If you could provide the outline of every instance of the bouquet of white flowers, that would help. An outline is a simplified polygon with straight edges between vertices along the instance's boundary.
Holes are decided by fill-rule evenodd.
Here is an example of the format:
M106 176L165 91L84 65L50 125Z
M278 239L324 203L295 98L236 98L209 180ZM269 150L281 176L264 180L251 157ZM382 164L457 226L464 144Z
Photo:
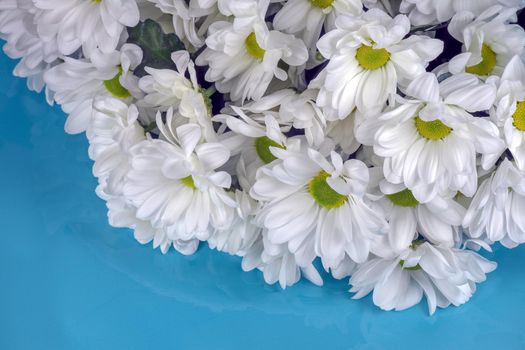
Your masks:
M525 31L517 22L525 0L287 0L0 0L0 32L6 55L20 60L13 74L27 79L30 90L44 91L49 102L59 104L68 116L64 129L69 133L86 132L94 175L99 179L97 194L107 202L109 221L112 226L132 228L139 243L151 242L165 254L171 247L184 254L193 254L202 241L217 250L241 256L243 270L261 269L266 283L279 283L282 288L295 284L302 276L320 286L323 282L317 268L321 267L336 279L348 278L354 299L373 293L373 303L385 310L401 310L417 304L425 295L430 314L438 307L464 304L496 265L476 252L498 242L509 249L525 242Z

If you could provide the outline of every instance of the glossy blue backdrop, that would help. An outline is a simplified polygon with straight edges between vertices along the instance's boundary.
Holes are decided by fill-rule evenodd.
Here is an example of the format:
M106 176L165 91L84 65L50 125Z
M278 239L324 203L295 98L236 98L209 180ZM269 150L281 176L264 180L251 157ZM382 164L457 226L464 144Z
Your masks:
M0 349L286 349L473 349L525 349L525 247L512 250L498 249L493 256L500 265L469 303L459 308L448 308L428 317L425 303L404 312L382 312L372 304L370 297L360 301L350 300L346 281L327 281L323 289L305 282L283 291L275 286L265 285L259 272L243 273L240 267L240 260L202 247L194 256L184 257L172 251L165 256L147 246L136 244L129 230L112 228L107 224L105 204L94 193L96 182L91 173L91 163L87 156L87 143L83 135L66 135L63 131L64 115L58 107L48 107L43 96L27 91L24 81L10 75L15 63L0 55L0 227L2 238L0 245Z

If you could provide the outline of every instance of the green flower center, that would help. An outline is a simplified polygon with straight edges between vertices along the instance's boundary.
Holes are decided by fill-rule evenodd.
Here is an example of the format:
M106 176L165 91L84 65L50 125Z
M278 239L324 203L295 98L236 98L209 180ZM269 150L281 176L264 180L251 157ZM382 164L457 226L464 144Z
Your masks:
M122 71L122 67L118 66L118 73L113 78L109 80L105 80L103 83L105 87L114 97L121 98L127 98L131 96L128 90L123 87L120 83L119 79L123 72Z
M429 140L438 140L442 139L446 137L451 133L453 129L449 127L442 122L438 119L431 121L425 121L416 116L415 121L415 126L419 134L423 137Z
M356 58L361 67L368 70L373 70L378 69L384 66L390 59L390 54L385 48L375 49L370 46L363 45L357 49L356 54Z
M394 205L404 207L415 207L420 204L419 203L415 198L412 193L409 189L406 189L399 192L391 194L387 194L386 196Z
M525 101L518 101L516 104L516 109L513 115L512 114L513 122L513 126L517 129L521 131L525 131Z
M180 178L181 183L182 183L186 186L194 190L196 189L196 187L194 183L194 181L191 175L190 175L181 179Z
M413 240L410 245L409 248L413 250L415 250L421 245L426 242L424 239L418 238L414 240Z
M265 50L260 47L256 39L256 36L254 32L251 32L245 40L245 44L246 50L250 56L251 56L256 59L261 60L264 58Z
M255 139L255 146L256 152L260 159L266 164L268 164L277 159L271 152L269 148L272 147L277 147L285 150L284 146L274 141L266 136Z
M324 9L331 6L334 0L310 0L311 4L315 7L317 7L323 9Z
M482 76L486 76L491 74L496 64L496 54L488 45L484 44L482 46L481 53L482 61L477 64L472 66L466 67L465 71L468 73L474 74Z
M314 199L319 206L329 209L334 209L339 207L343 205L348 200L347 196L342 195L337 192L329 186L326 179L331 175L324 171L321 171L318 175L311 179L308 185L308 190L310 194Z
M421 269L421 265L420 267L419 263L414 266L410 267L404 267L404 264L405 262L402 258L399 263L400 266L404 269L410 271L415 271Z
M203 88L199 88L199 91L202 96L205 106L207 111L210 116L213 114L212 110L213 104L212 106L212 101L210 96L208 90L207 90Z

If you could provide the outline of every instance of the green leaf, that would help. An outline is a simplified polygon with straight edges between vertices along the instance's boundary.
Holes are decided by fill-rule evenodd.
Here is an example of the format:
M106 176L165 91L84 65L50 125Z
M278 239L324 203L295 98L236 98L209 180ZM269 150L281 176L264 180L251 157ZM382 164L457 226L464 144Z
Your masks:
M176 51L185 49L184 45L178 37L174 34L165 34L159 24L151 19L147 19L136 26L128 30L129 36L127 42L138 45L142 49L144 54L143 61L135 70L135 75L140 77L147 74L144 70L145 66L151 67L159 69L166 68L174 68L174 64L171 59L171 53Z

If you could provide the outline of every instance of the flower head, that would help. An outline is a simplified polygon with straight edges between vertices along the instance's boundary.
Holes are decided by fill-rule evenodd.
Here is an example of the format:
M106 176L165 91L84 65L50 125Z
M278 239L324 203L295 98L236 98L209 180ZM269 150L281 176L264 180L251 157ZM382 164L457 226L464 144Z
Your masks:
M473 196L477 186L477 174L476 161L478 153L482 155L482 165L485 170L493 165L505 147L495 125L486 118L473 117L471 113L488 109L495 99L495 86L480 83L476 77L466 74L453 76L438 84L436 76L430 73L424 73L412 82L407 89L407 95L414 99L403 100L401 105L385 113L378 120L370 119L364 123L374 124L383 123L376 131L371 127L363 127L367 130L374 132L373 143L375 153L385 158L383 168L386 179L390 182L398 184L402 183L411 190L416 199L421 202L427 202L438 196L447 196L452 192L460 191L467 196Z
M226 191L231 185L231 177L227 172L215 170L228 161L230 153L226 147L218 143L202 143L201 128L195 124L185 124L174 129L169 114L166 123L162 122L159 115L157 121L161 134L161 139L146 140L134 146L131 152L130 167L123 193L137 209L137 217L142 220L149 220L155 228L164 228L170 238L188 240L192 238L207 239L213 229L224 229L229 227L233 219L233 211L236 206L235 202Z
M262 204L254 220L268 230L268 240L274 244L287 243L289 249L296 257L298 264L302 266L311 262L316 255L320 256L325 268L337 268L347 255L356 262L362 262L367 258L372 240L385 228L385 224L380 217L369 208L363 200L369 177L367 167L359 160L348 160L344 162L337 153L331 152L331 163L320 153L312 149L301 147L294 148L290 147L286 149L271 148L272 152L279 160L258 171L256 181L249 193Z
M56 42L60 52L65 55L71 55L81 47L85 56L89 57L98 51L108 54L116 49L122 34L126 26L133 27L139 22L139 12L136 0L102 0L96 1L74 0L63 1L45 0L34 0L36 8L41 10L37 15L35 19L40 37L44 42Z
M496 263L487 260L473 251L442 247L416 241L412 248L407 249L399 255L388 258L375 257L358 267L350 279L352 287L350 291L356 293L353 298L361 298L373 291L373 302L383 310L404 310L418 303L424 294L427 300L429 313L433 314L437 307L446 307L451 304L457 306L467 302L476 290L476 283L483 282L486 278L486 273L493 271L496 267Z
M335 23L337 28L325 34L318 42L317 46L323 56L330 60L327 66L311 84L312 88L318 88L317 104L323 109L329 119L345 119L355 108L364 113L372 113L380 111L389 97L395 93L398 85L405 86L425 70L426 65L442 51L443 45L441 41L424 36L413 35L405 39L410 29L410 24L405 15L399 15L394 18L377 9L372 9L357 18L348 16L339 16Z
M492 6L477 17L472 12L461 12L455 15L448 27L449 32L457 40L463 43L462 53L451 59L447 67L453 75L462 71L484 77L495 75L501 75L507 64L514 55L522 55L525 45L525 30L517 24L509 23L515 19L516 9L499 6Z
M197 65L208 65L209 67L205 77L207 81L214 82L218 91L230 94L231 99L235 101L243 101L247 99L258 100L264 95L271 81L275 77L280 80L287 80L287 73L279 65L280 60L291 66L299 66L306 62L308 56L306 48L303 42L292 35L282 33L275 30L269 30L265 22L268 1L258 1L257 6L257 11L251 14L235 17L233 23L222 21L215 22L209 29L209 35L206 40L206 48L198 57L196 61Z

